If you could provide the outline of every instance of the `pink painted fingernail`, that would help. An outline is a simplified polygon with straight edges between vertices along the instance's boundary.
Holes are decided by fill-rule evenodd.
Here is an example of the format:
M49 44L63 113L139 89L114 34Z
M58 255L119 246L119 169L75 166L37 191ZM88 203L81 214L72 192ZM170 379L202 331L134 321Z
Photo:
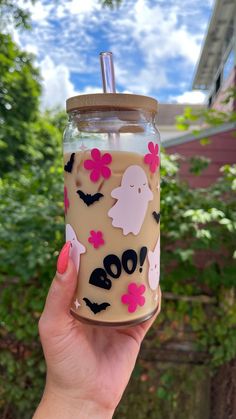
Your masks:
M59 274L63 274L66 272L68 264L69 259L69 255L71 244L71 242L69 241L65 243L59 255L57 262L57 271Z

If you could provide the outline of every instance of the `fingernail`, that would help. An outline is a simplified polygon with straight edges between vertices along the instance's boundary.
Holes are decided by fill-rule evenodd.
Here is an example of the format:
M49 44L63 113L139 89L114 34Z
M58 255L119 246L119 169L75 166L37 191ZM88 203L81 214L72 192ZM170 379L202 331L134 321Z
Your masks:
M57 263L57 271L59 274L63 274L66 272L68 264L69 259L69 255L71 244L71 242L69 241L67 242L66 242L61 251L58 258Z

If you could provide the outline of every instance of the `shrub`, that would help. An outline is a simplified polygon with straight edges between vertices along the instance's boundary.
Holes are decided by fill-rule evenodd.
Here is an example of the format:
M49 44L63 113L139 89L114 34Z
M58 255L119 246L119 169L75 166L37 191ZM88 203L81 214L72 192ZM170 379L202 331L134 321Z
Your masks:
M34 409L41 395L45 373L45 367L37 333L37 323L43 307L48 288L54 273L57 254L63 243L63 180L61 159L58 150L53 159L44 161L43 165L32 166L26 165L18 172L11 172L2 179L0 185L2 200L0 206L0 220L2 227L0 234L0 253L1 261L0 274L1 306L0 341L1 351L0 412L7 408L10 419L28 418ZM236 314L234 301L230 303L224 298L226 292L234 287L235 261L234 263L235 203L232 193L235 188L235 167L226 166L223 170L223 179L207 190L192 190L178 181L178 166L175 156L169 157L163 154L161 203L162 253L162 267L161 282L163 291L181 295L197 296L204 294L214 298L218 302L212 308L211 317L208 318L203 304L199 302L195 306L179 300L168 303L160 316L159 324L165 324L162 340L162 344L177 333L172 323L187 324L195 331L199 348L209 352L211 365L218 365L236 356L236 343L235 332ZM207 265L203 268L196 263L196 254L202 250L208 252ZM161 404L165 403L160 392L154 394ZM160 346L160 342L156 337L151 345ZM126 409L125 404L120 411Z

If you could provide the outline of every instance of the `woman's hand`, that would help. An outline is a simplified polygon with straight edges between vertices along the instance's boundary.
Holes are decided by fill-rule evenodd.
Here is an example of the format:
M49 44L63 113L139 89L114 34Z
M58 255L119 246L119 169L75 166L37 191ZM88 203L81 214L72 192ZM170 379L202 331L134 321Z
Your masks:
M39 322L39 330L47 366L47 376L44 394L41 402L35 414L33 419L60 419L89 418L104 419L111 418L116 407L119 402L126 387L135 364L142 340L155 319L155 317L139 325L130 328L122 329L88 326L79 322L72 317L69 311L72 299L76 288L77 276L75 268L69 256L70 242L67 242L59 255L56 275L51 285L43 312ZM161 293L159 288L159 301L161 304Z

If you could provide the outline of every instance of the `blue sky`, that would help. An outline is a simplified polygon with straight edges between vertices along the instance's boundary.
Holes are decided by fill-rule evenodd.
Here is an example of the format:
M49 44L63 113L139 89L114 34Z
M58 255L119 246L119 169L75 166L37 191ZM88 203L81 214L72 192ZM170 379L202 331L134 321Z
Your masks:
M35 54L35 62L40 68L43 81L43 88L42 107L64 106L65 99L71 95L101 91L101 81L98 55L100 51L112 51L114 56L117 91L122 92L129 92L150 95L162 102L194 103L203 101L203 95L199 92L191 92L191 85L195 68L212 10L212 0L199 1L193 0L124 0L120 8L112 10L102 7L98 0L59 0L55 1L39 0L34 5L28 4L32 16L33 30L29 32L14 33L16 41L25 49ZM23 0L18 1L24 4Z

